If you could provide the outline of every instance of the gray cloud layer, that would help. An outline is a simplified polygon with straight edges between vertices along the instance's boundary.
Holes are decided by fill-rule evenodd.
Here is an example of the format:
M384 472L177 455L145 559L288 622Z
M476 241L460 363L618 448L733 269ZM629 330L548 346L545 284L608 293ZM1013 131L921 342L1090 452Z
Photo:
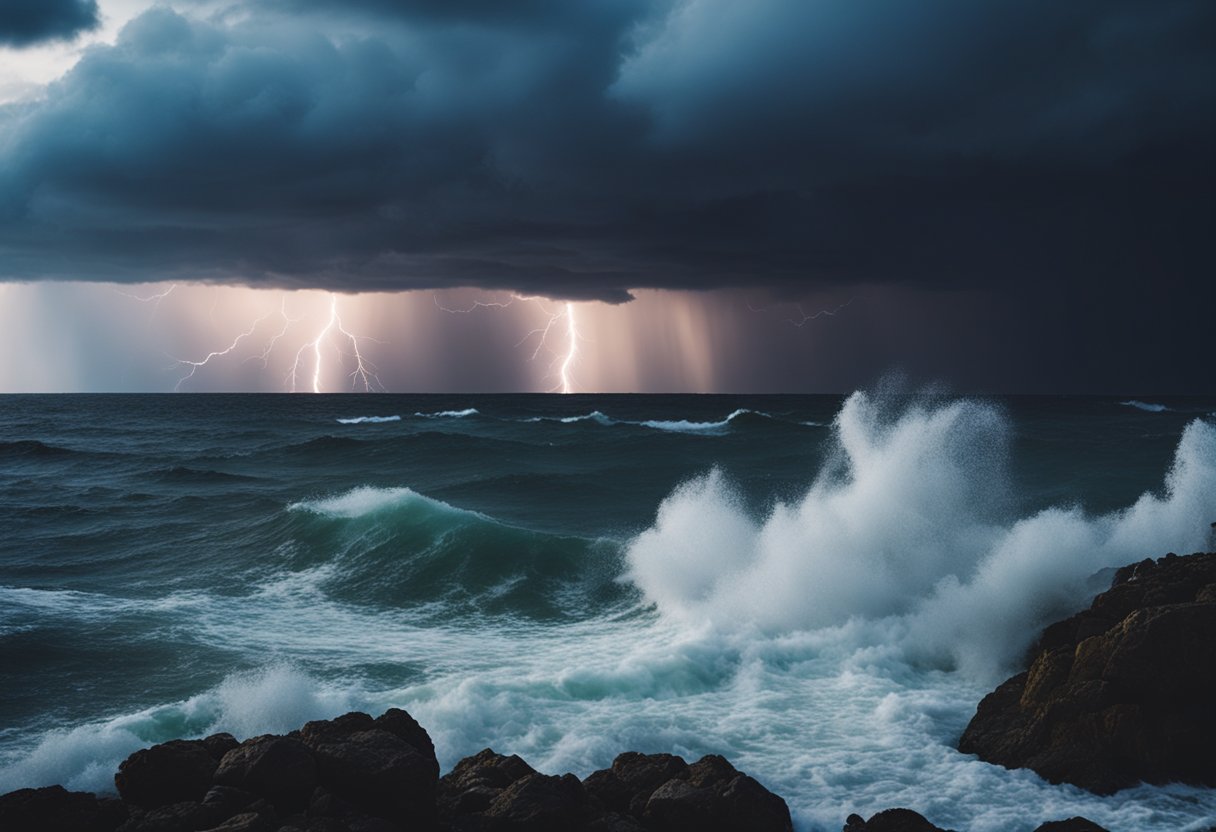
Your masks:
M97 0L5 0L0 6L0 45L23 47L46 41L70 39L83 32L94 29L99 25Z
M1037 2L946 0L872 2L604 0L267 1L207 19L156 8L129 24L114 47L96 47L40 101L0 108L0 278L198 279L357 289L471 286L620 302L635 287L704 288L763 284L783 293L868 282L935 288L979 284L1037 292L1050 288L1124 304L1145 279L1184 288L1210 268L1216 126L1216 6L1203 0Z

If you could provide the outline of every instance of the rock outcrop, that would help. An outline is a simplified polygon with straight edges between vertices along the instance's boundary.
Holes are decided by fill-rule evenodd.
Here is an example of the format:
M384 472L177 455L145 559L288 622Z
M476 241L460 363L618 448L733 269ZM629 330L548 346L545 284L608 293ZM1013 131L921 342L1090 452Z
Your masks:
M1067 782L1104 795L1143 781L1156 784L1176 781L1216 787L1216 708L1211 707L1216 686L1216 553L1147 560L1117 571L1111 588L1095 598L1089 609L1047 628L1033 650L1029 669L1006 681L984 699L959 742L959 750L1010 768L1029 767L1051 782Z
M121 764L114 780L121 800L65 791L61 786L20 790L0 797L0 830L7 832L404 832L692 832L790 832L792 825L786 802L718 756L710 755L690 765L671 755L621 754L612 766L581 781L572 774L552 776L539 773L517 756L502 756L488 749L463 760L441 780L432 742L424 729L404 711L394 709L375 719L362 712L310 723L286 736L262 735L239 742L226 733L199 740L175 740L135 752Z

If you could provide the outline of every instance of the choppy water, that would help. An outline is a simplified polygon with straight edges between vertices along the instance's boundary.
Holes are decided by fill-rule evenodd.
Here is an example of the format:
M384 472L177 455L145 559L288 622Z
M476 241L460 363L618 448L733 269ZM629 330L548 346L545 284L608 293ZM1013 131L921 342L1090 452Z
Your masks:
M488 745L550 771L590 772L622 750L722 753L788 799L800 829L836 831L847 813L909 805L941 825L973 830L1030 830L1041 821L1083 814L1115 831L1207 829L1216 819L1216 790L1140 787L1104 799L961 756L952 748L982 694L1003 678L1040 625L1085 605L1101 569L1160 554L1213 548L1209 526L1216 513L1216 399L1028 398L965 399L852 396L6 396L0 404L0 791L55 782L89 790L108 790L117 761L148 742L224 730L247 736L346 711L404 706L430 730L444 767Z

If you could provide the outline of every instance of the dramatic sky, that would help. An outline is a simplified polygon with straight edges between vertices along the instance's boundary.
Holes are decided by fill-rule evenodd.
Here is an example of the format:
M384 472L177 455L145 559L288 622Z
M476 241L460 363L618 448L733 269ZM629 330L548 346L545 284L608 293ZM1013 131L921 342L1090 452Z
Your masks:
M1216 389L1216 4L1203 0L382 0L2 0L0 17L0 391L234 389L845 391L897 369L918 380L975 391L1210 392ZM375 377L360 375L356 347Z

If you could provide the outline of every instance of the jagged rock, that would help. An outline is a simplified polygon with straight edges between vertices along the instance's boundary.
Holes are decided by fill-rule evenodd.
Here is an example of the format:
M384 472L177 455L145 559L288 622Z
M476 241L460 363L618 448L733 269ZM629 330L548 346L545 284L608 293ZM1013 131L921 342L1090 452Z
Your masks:
M1035 832L1107 832L1109 831L1084 817L1074 817L1070 819L1045 823L1036 828Z
M201 742L211 755L218 760L222 759L225 754L240 745L239 741L230 733L218 733L204 738Z
M118 832L191 832L213 826L222 821L224 816L213 806L205 806L197 801L184 801L146 809L137 809L131 812L127 821L119 827Z
M894 808L877 813L868 820L864 820L858 815L852 814L846 820L843 832L950 832L934 825L917 812L903 808Z
M202 740L174 740L137 751L121 763L115 777L115 786L124 801L142 807L156 807L189 801L200 801L212 784L212 779L219 762Z
M609 811L638 821L646 828L668 830L712 830L716 832L769 832L787 832L792 826L788 808L783 800L767 790L752 778L739 772L721 756L709 755L690 766L674 755L644 755L631 752L617 756L610 769L598 771L588 776L584 784L589 795Z
M305 807L318 782L317 764L310 749L301 741L290 737L267 735L250 739L227 752L220 762L213 779L216 784L243 790L264 797L283 812Z
M537 772L517 755L506 756L498 754L487 748L475 755L463 759L446 775L439 780L437 797L439 812L442 817L452 817L483 812L503 790L520 779Z
M366 714L348 714L331 721L310 722L300 731L300 738L313 753L317 764L318 780L327 790L364 813L389 819L396 822L424 825L434 822L438 766L428 737L422 750L394 731L404 727L406 736L413 734L408 725L398 718L379 725Z
M22 789L0 796L0 828L9 832L112 832L127 819L127 809L117 800L96 798L92 793L70 792L59 785L36 789Z
M251 812L234 815L225 822L202 832L271 832L277 827L267 815Z
M670 780L684 775L688 767L682 758L669 754L657 754L647 755L634 752L625 752L615 758L610 768L594 772L585 779L584 785L589 795L598 800L610 811L640 818L652 793L660 786Z
M1216 765L1211 750L1216 744L1216 712L1210 707L1211 691L1216 688L1216 596L1208 590L1216 581L1216 554L1198 554L1187 557L1167 556L1155 562L1149 560L1118 570L1111 589L1096 597L1088 610L1048 627L1039 640L1029 670L1006 681L982 701L960 741L959 750L1011 768L1029 767L1051 782L1068 782L1104 795L1142 781L1157 783L1179 781L1216 787Z
M572 774L553 776L534 773L514 781L496 797L482 814L490 823L488 828L495 830L517 830L531 832L565 832L583 827L590 818L591 812L587 796L580 781Z

